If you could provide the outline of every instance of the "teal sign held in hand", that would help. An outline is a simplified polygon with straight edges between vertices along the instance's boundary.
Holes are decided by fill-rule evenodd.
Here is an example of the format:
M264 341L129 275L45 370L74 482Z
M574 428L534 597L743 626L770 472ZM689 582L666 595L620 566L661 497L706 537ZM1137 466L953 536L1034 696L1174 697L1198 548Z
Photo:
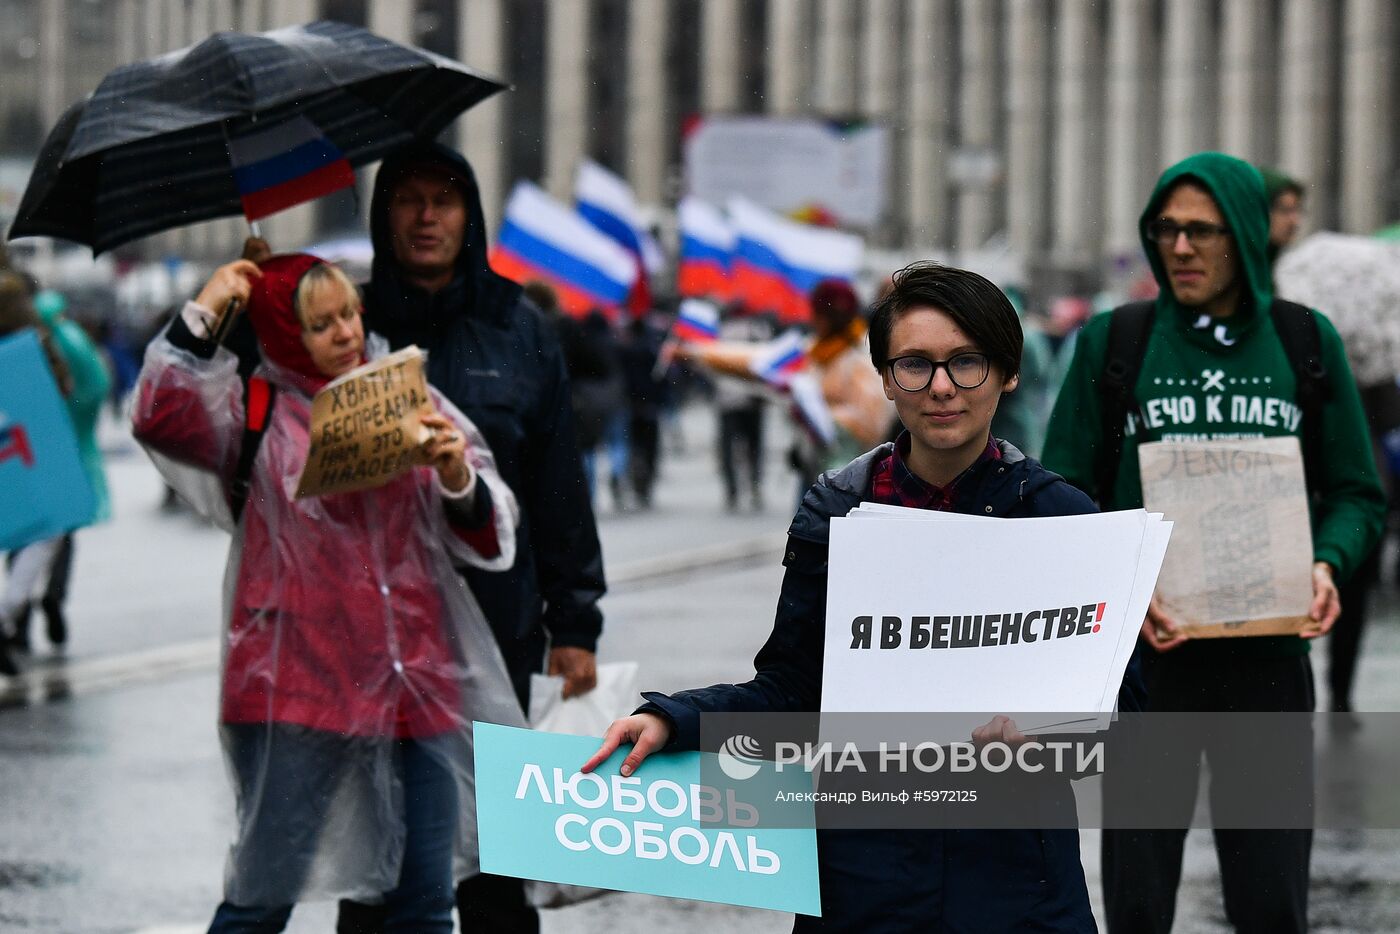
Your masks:
M10 551L91 523L96 507L96 498L80 457L72 422L35 332L29 328L0 341L0 492L0 551Z
M536 732L479 722L475 724L475 764L481 869L494 874L817 915L821 914L814 826L763 827L762 809L773 806L774 777L720 790L701 782L701 752L652 754L629 779L618 774L628 748L619 749L591 775L576 771L598 748L601 739ZM810 774L792 770L777 779L795 791L811 791ZM745 800L744 788L752 787L754 800Z

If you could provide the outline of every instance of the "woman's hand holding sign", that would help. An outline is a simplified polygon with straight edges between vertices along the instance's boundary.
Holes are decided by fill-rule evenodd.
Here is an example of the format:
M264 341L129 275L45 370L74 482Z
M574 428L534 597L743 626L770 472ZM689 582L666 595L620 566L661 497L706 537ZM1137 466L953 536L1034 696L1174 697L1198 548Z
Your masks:
M671 725L663 718L651 713L642 713L615 720L605 732L602 745L580 769L581 773L590 773L605 760L624 742L633 743L633 750L623 761L620 772L623 777L629 777L651 753L663 747L671 739Z
M423 449L431 466L437 471L444 487L450 492L457 493L467 488L472 479L472 471L466 460L466 438L450 420L439 412L422 415L421 423L432 431L431 435L423 444Z

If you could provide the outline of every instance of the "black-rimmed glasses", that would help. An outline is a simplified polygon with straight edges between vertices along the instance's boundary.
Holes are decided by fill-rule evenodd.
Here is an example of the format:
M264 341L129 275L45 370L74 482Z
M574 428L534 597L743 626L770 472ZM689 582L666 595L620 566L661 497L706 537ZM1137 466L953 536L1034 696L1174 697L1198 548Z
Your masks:
M1207 222L1192 222L1182 225L1168 219L1160 218L1147 224L1145 228L1148 237L1162 247L1170 247L1175 245L1179 236L1184 233L1189 243L1197 247L1209 245L1230 232L1227 227Z
M908 355L890 359L887 363L892 379L899 388L907 392L920 392L928 388L938 368L945 368L951 382L957 387L966 390L976 389L987 380L990 370L990 358L981 352L964 352L942 361L934 361L922 356Z

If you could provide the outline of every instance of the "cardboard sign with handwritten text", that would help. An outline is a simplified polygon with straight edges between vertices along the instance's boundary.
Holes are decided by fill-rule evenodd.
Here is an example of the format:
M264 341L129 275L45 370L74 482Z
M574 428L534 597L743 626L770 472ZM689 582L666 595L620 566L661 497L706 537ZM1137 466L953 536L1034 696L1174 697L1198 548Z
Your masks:
M1176 523L1158 582L1158 595L1171 615L1185 624L1185 631L1195 638L1297 634L1308 622L1313 554L1301 450L1296 436L1247 440L1149 443L1138 447L1145 507Z
M297 486L296 498L354 491L378 487L404 471L427 462L420 449L432 432L420 422L421 415L435 411L427 389L424 354L415 346L410 346L339 376L320 390L312 400L308 459Z

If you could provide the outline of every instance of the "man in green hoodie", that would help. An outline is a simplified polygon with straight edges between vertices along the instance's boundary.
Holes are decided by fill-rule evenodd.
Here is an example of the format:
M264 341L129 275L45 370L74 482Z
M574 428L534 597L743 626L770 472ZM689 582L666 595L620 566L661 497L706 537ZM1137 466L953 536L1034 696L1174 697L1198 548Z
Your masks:
M1141 218L1142 244L1161 291L1154 304L1140 370L1134 383L1117 466L1100 464L1101 453L1114 445L1102 426L1104 399L1098 388L1104 378L1112 312L1099 315L1084 327L1049 425L1043 463L1095 497L1106 511L1142 506L1137 445L1152 441L1260 438L1304 433L1298 378L1275 325L1268 255L1269 208L1260 172L1248 163L1219 153L1200 153L1164 171ZM1320 410L1321 442L1304 458L1315 492L1312 516L1314 555L1310 637L1327 633L1339 614L1338 586L1372 548L1381 531L1384 503L1360 399L1335 328L1321 315L1314 315L1330 392ZM1278 637L1189 640L1155 601L1141 629L1149 711L1312 711L1315 699L1306 638ZM1306 830L1215 830L1227 916L1238 931L1305 931L1311 832ZM1183 829L1104 830L1103 851L1106 920L1110 932L1165 932L1171 929L1185 833ZM1195 796L1201 751L1212 760L1222 753L1207 744L1187 761L1173 763L1166 793ZM1213 762L1212 782L1239 782L1223 759Z

